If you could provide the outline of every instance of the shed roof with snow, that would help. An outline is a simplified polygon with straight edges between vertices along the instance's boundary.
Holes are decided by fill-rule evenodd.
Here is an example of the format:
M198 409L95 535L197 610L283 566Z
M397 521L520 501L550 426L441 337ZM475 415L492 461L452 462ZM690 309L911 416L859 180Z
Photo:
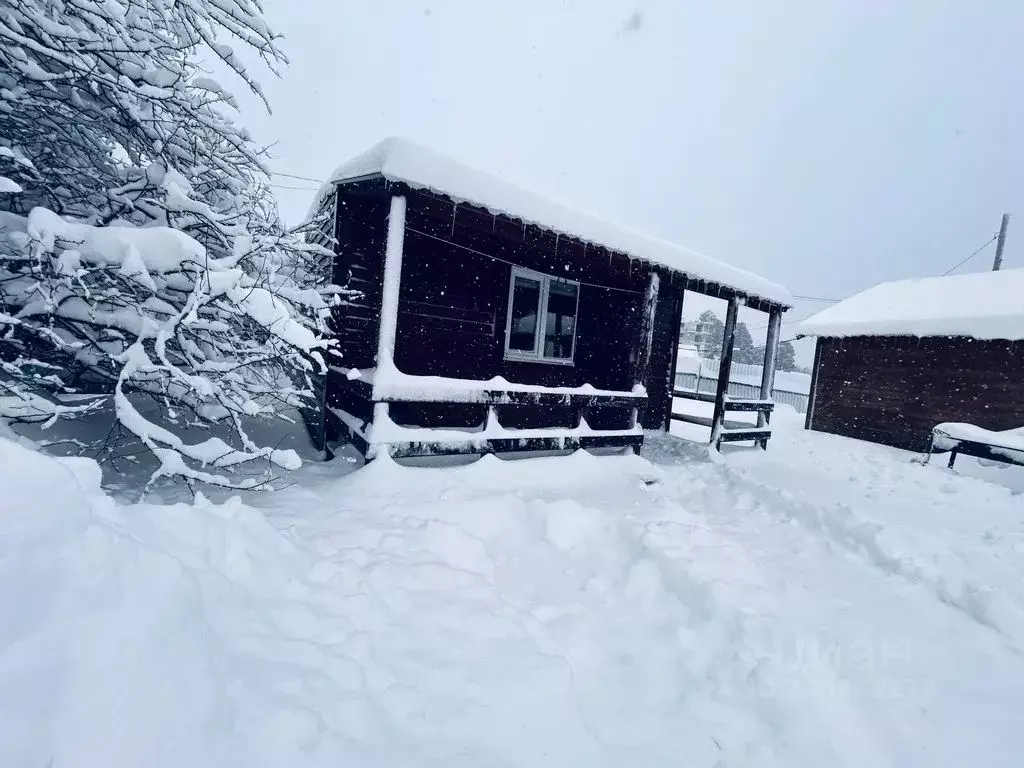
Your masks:
M481 171L466 166L437 152L401 138L391 137L337 168L315 197L311 211L315 213L323 199L339 183L367 177L378 177L444 195L454 200L479 206L497 214L503 214L550 231L575 238L700 279L731 286L741 292L783 305L790 304L790 295L785 288L750 272L730 265L698 252L641 233L547 199Z
M825 337L882 336L960 336L984 339L1024 340L1024 268L896 281L879 284L832 306L804 321L799 328L799 335Z

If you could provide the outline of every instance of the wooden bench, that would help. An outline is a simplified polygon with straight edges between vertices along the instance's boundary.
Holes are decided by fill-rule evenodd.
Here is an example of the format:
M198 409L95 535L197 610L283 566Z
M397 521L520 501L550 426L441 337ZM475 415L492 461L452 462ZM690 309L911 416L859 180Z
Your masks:
M752 441L766 451L772 431L768 424L775 405L770 399L762 400L730 397L726 395L724 399L722 421L717 438L714 442L715 448L720 450L723 442ZM697 415L678 412L673 409L670 413L670 419L709 428L714 435L715 427L713 418ZM716 394L674 388L672 397L708 403L715 403ZM763 415L764 426L728 420L724 417L731 412L751 412Z
M1002 431L991 431L973 425L960 423L944 423L936 426L932 431L925 464L934 453L950 452L948 467L953 468L957 456L961 454L1015 465L1024 466L1024 428L1020 428Z

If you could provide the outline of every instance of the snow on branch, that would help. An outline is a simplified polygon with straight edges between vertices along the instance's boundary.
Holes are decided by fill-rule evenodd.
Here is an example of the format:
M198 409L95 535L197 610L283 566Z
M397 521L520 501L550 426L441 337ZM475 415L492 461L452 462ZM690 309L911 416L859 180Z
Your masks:
M112 380L116 419L161 461L157 476L173 475L245 489L259 483L250 477L240 483L204 471L204 467L230 468L259 458L285 469L296 468L299 458L292 452L256 447L242 428L242 419L274 417L282 407L295 408L312 389L309 377L326 371L325 353L331 347L310 311L328 307L315 291L301 289L266 262L255 272L235 265L260 251L258 239L250 240L244 258L211 258L203 246L187 234L164 227L94 226L66 219L38 207L22 218L6 215L6 242L0 243L0 253L20 253L18 259L0 260L0 317L7 348L38 351L60 361L48 386L57 393L102 388ZM168 427L145 419L128 398L132 393L157 397L210 422L224 422L244 449L235 449L219 437L191 445ZM34 378L24 358L3 366L13 383L4 384L9 395L0 401L0 415L18 418L80 415L92 406L63 407L26 389ZM281 293L302 296L302 304Z
M286 61L255 0L10 0L0 13L0 409L0 416L34 421L83 416L112 399L119 430L140 440L161 463L157 474L243 487L225 475L233 467L259 459L279 468L294 467L297 457L257 445L245 429L252 420L280 418L308 401L334 350L326 340L326 321L346 291L330 284L333 254L321 220L290 231L280 220L260 147L229 115L237 102L223 83L213 80L201 63L212 51L253 93L264 93L245 62L255 53L273 71ZM196 444L184 436L195 429L213 429L219 436Z

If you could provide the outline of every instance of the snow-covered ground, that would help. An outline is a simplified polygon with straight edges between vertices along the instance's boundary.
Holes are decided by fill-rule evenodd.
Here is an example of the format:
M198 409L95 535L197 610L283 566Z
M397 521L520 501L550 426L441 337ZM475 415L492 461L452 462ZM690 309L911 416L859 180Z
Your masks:
M1024 752L1024 496L1015 493L1021 469L986 467L965 458L957 472L911 463L909 453L800 429L798 416L781 408L769 450L730 450L721 457L677 439L652 435L644 458L577 456L509 462L492 458L444 470L401 467L385 460L353 473L345 462L307 466L286 491L219 503L119 505L101 493L97 468L88 459L49 459L0 436L0 765L12 768L47 766L497 766L1016 766Z

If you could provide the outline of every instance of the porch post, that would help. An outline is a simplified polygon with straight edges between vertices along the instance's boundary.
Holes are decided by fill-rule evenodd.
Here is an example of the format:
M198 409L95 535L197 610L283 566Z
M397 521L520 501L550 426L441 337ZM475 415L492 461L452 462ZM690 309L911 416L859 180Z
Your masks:
M670 355L671 353L670 365L667 373L668 381L668 397L663 419L662 427L665 432L670 432L671 416L674 405L674 392L676 385L676 370L678 362L678 349L680 340L683 308L686 282L684 277L680 282L678 292L674 297L674 306L672 318L673 327Z
M722 348L722 356L720 362L712 427L711 444L719 448L724 422L725 409L724 404L730 379L734 340L739 301L737 296L733 295L729 300L724 330Z
M394 196L391 200L390 214L388 219L387 240L385 256L376 364L379 370L393 367L404 242L406 206L406 198L402 196Z
M634 376L634 385L646 387L650 366L653 342L654 324L660 283L658 274L652 270L649 275L648 282L644 298L644 303L641 308L640 326L638 334L638 347L636 364ZM636 426L637 420L642 421L643 417L637 416L632 426ZM650 408L651 404L649 399L646 408Z
M648 378L653 341L654 323L657 306L660 280L658 274L652 270L648 279L640 321L639 340L639 349L635 377L635 383L645 387Z
M804 426L805 430L813 430L813 417L816 399L816 390L821 362L823 339L819 337L815 339L815 348L808 400Z
M380 374L394 369L394 357L404 242L406 202L405 196L392 196L387 231L376 361L377 371L375 378L374 390L371 394L373 419L366 431L368 445L365 457L368 462L382 453L389 453L387 446L376 440L375 426L389 418L389 405L384 402L376 402L376 382L382 378Z
M760 393L760 400L772 400L772 392L774 385L782 312L780 307L774 305L769 311L769 322L767 332ZM765 427L769 420L767 412L759 411L757 418L757 427Z

